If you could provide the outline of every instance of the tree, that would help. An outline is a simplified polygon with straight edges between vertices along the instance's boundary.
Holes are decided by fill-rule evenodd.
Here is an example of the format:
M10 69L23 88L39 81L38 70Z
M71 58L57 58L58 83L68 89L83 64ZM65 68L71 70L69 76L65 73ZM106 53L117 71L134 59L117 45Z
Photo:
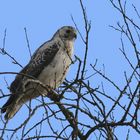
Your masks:
M126 139L129 139L130 132L134 129L136 133L140 134L140 121L138 116L140 112L139 113L140 95L140 51L138 47L140 40L140 28L132 18L127 15L127 5L126 1L122 2L121 0L110 0L110 2L114 8L119 12L121 17L122 17L122 21L117 23L117 26L109 26L120 33L120 40L121 44L120 51L123 55L126 62L129 66L130 70L129 71L125 70L124 75L126 81L124 85L119 86L110 78L106 75L105 68L101 69L97 68L98 62L96 58L95 63L88 65L87 64L90 35L91 23L88 18L88 14L83 4L82 0L80 0L80 4L82 11L84 21L84 25L85 35L81 34L80 30L81 30L74 20L73 16L71 17L74 24L80 36L84 46L85 50L83 60L76 55L72 65L77 65L77 69L72 81L67 79L66 79L61 87L55 91L52 90L48 97L40 97L26 105L26 110L28 110L28 115L25 119L20 125L13 128L8 127L8 122L3 120L3 118L1 115L1 124L0 129L1 135L1 139L7 136L7 139L15 139L17 136L17 139L39 139L43 138L52 139L61 139L65 140L70 139L79 139L83 140L92 139L95 137L95 139L107 139L111 140L120 138L115 131L121 127L128 128L128 132L126 132ZM6 55L12 59L15 64L21 66L14 57L9 54L5 49L6 30L3 41L3 48L1 48L1 54ZM94 76L102 78L97 87L94 87L92 79ZM133 4L132 6L138 19L140 20L140 16L138 10ZM133 57L127 53L127 47L131 47ZM40 112L40 119L33 123L37 119L33 117L36 116L37 112ZM14 72L0 72L0 74L19 74ZM8 95L3 93L2 89L0 99L7 97ZM25 32L29 49L30 51L30 47L26 29L25 28ZM86 74L88 69L90 71L90 75ZM108 93L108 91L112 91L115 93ZM47 86L43 88L47 90ZM70 92L73 96L69 95ZM118 112L122 112L119 115ZM35 106L32 104L36 103Z

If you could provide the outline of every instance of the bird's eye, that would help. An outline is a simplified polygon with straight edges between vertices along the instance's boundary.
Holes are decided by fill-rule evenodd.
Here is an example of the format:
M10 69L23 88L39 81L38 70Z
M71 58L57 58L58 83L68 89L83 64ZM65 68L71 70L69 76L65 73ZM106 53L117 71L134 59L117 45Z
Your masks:
M68 34L72 31L68 29L67 31L66 29L66 33L68 33Z

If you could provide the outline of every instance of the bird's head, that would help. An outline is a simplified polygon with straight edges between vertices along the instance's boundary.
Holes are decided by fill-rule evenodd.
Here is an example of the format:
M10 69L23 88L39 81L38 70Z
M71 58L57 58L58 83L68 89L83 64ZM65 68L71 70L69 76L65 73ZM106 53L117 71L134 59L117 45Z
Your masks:
M76 39L77 37L77 33L75 28L71 26L64 26L58 30L55 34L54 36L56 37L56 36L61 38L61 39L65 41L66 40L72 41Z

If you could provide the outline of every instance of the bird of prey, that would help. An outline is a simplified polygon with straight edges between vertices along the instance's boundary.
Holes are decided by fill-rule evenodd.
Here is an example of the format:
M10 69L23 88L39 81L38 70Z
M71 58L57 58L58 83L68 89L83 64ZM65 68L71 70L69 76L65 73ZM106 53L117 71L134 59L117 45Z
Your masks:
M74 27L68 26L64 26L58 30L54 35L51 40L47 41L36 50L28 64L22 69L16 77L14 81L11 83L10 88L11 95L7 101L3 106L1 110L2 113L6 113L5 115L5 119L8 120L13 117L16 113L21 107L22 105L28 101L41 95L47 95L47 91L38 84L34 82L30 81L31 77L39 81L45 85L51 87L49 88L54 89L58 87L63 81L64 80L69 67L72 62L73 47L75 39L76 39L77 35L76 30Z

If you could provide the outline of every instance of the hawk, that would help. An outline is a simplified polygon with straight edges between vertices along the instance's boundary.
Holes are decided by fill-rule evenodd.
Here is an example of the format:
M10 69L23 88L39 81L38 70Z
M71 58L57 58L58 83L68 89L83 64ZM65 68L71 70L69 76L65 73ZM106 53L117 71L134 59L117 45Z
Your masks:
M47 91L38 84L34 82L31 82L31 77L39 81L52 89L56 89L63 81L64 80L69 67L72 62L73 47L75 39L76 39L77 35L76 30L74 27L68 26L64 26L58 30L54 35L51 40L47 41L36 50L28 64L23 68L15 78L15 80L11 83L10 88L11 95L7 101L3 106L1 110L2 113L6 113L5 115L5 119L8 120L13 117L16 113L22 106L22 105L28 101L41 95L47 95Z

